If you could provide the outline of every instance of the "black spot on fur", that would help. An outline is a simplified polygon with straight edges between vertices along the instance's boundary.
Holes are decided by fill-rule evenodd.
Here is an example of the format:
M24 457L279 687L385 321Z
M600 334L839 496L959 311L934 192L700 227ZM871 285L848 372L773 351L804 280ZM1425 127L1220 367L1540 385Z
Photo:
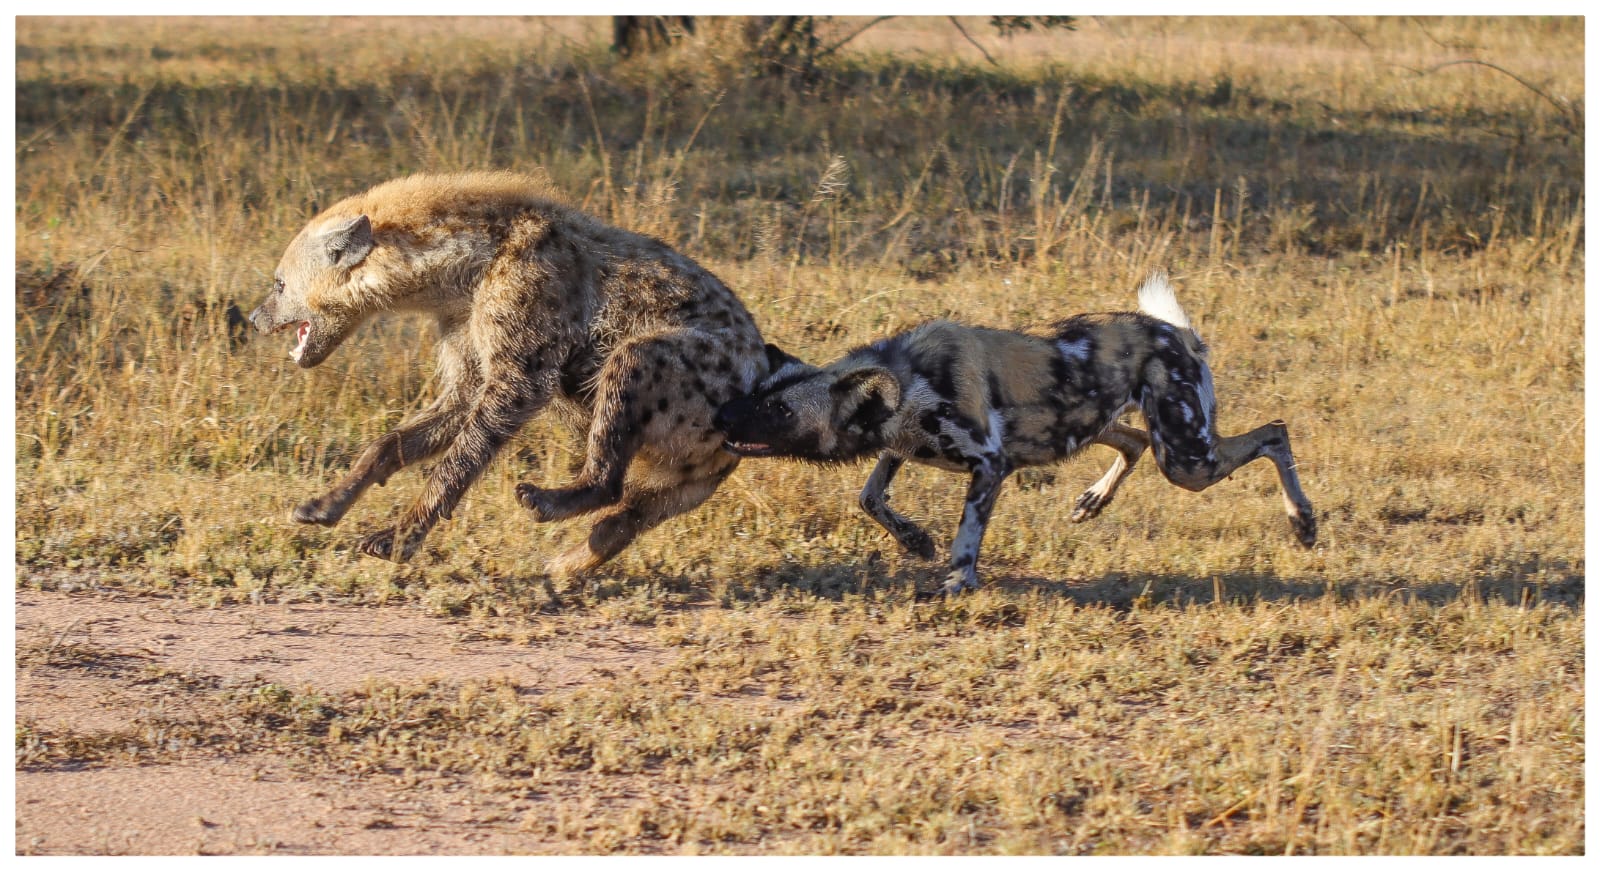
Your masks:
M654 411L646 407L639 415L638 424L641 427L648 425L651 421L653 419Z
M893 416L893 409L888 406L881 395L873 393L857 407L855 412L847 423L847 426L856 428L863 432L873 432Z
M920 426L927 432L931 434L938 434L940 430L940 417L934 412L930 411L922 414L919 419Z
M667 397L663 396L658 399L656 406L656 411L665 412L668 408L670 403Z

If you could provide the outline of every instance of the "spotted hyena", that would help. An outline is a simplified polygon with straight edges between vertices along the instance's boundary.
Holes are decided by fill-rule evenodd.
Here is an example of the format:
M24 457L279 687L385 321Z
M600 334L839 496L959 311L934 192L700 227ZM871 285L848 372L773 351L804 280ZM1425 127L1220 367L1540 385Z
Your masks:
M951 593L977 586L976 564L979 547L1002 481L1015 469L1062 460L1095 441L1115 447L1121 454L1109 472L1079 498L1072 520L1094 516L1103 508L1147 445L1166 478L1184 489L1202 491L1252 460L1266 456L1276 465L1291 526L1301 545L1312 546L1316 537L1313 510L1300 486L1285 424L1276 420L1237 437L1219 437L1215 429L1216 403L1206 347L1178 303L1164 275L1156 273L1139 288L1140 311L1080 315L1056 323L1039 335L935 321L858 349L824 368L812 367L768 345L769 373L751 396L737 398L720 409L715 424L728 434L727 449L743 456L779 456L829 463L876 455L880 458L860 496L860 505L910 552L932 557L933 544L922 528L888 507L888 484L907 460L970 474L970 483L944 590ZM1136 408L1143 414L1149 433L1117 422L1119 415Z
M415 176L394 180L338 203L310 221L290 244L275 273L275 286L249 319L262 332L294 331L293 359L302 367L317 366L361 323L381 311L426 312L438 323L438 395L431 405L370 445L337 485L293 510L294 521L332 526L367 489L404 467L434 459L422 492L390 526L363 538L360 551L389 561L406 562L524 422L551 405L587 434L586 458L574 481L562 488L519 484L517 498L541 522L601 511L585 543L550 562L552 573L567 574L591 569L626 547L637 535L705 501L738 464L711 423L716 407L754 385L766 368L760 333L739 299L710 272L656 239L612 227L558 201L539 180L509 172Z

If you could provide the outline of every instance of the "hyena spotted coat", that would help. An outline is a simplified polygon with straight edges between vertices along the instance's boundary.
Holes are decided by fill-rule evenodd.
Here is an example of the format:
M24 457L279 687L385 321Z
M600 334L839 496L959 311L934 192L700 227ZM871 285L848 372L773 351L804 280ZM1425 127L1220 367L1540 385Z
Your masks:
M658 240L607 225L557 201L544 183L512 172L414 176L392 181L338 203L311 220L290 244L275 273L275 287L249 318L261 332L295 331L292 357L302 368L318 365L362 322L382 311L430 314L438 324L438 396L431 405L368 447L331 490L296 507L294 521L335 525L369 486L383 483L400 468L435 459L421 493L390 526L362 539L361 552L401 563L411 558L432 527L450 516L463 494L524 422L552 404L587 435L586 459L574 482L555 490L521 483L517 497L541 522L601 511L586 542L549 563L556 575L585 571L616 555L640 533L705 501L738 464L711 424L716 407L750 388L766 370L760 334L744 306L718 278Z
M935 321L853 351L823 368L810 366L768 345L770 373L751 396L735 399L719 410L715 424L728 434L728 449L743 456L783 456L829 464L877 454L880 458L860 496L860 506L909 551L931 558L934 545L921 527L888 507L888 485L907 460L970 474L970 482L944 588L948 594L975 587L978 550L1002 482L1016 468L1060 461L1093 442L1109 445L1120 453L1111 469L1079 498L1071 520L1079 521L1099 514L1147 445L1164 475L1174 484L1198 492L1256 458L1267 457L1276 465L1291 526L1301 545L1315 544L1313 508L1301 490L1285 424L1276 420L1237 437L1220 437L1216 431L1216 400L1205 346L1178 304L1164 275L1156 274L1139 289L1141 312L1086 314L1059 321L1039 335ZM1149 433L1116 422L1122 412L1140 410Z

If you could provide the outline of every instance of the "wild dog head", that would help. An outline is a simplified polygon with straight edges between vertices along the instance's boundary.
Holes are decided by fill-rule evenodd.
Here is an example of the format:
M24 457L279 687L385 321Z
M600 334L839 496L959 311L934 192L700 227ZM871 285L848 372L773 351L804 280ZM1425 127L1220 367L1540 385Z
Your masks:
M297 341L289 355L301 367L310 368L322 362L370 313L355 303L366 295L361 291L362 268L375 246L371 220L365 215L322 216L303 229L289 245L274 274L274 286L264 302L248 318L260 332L273 333L295 326Z
M779 456L821 463L845 462L878 452L886 441L885 427L895 416L902 400L900 381L889 369L875 364L871 356L851 355L824 368L812 367L771 344L766 345L770 373L747 397L738 397L721 406L713 424L726 435L725 449L749 457Z

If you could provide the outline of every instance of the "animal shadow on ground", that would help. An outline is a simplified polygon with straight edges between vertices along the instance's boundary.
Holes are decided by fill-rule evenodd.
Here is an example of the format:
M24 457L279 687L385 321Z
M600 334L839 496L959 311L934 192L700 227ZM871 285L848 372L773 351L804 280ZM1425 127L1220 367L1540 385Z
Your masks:
M998 592L1006 600L1032 596L1071 601L1081 607L1106 607L1121 611L1150 606L1179 607L1217 603L1302 602L1332 596L1345 600L1393 597L1441 606L1464 600L1518 604L1553 603L1578 611L1584 604L1584 578L1580 568L1564 567L1536 579L1520 572L1476 577L1459 583L1408 583L1404 578L1379 578L1351 581L1288 577L1256 572L1205 574L1118 572L1092 578L1028 575L990 568L978 593L946 598L936 593L943 575L943 565L895 565L874 550L858 561L783 565L734 580L709 579L704 573L645 576L635 573L605 572L563 587L540 576L508 580L507 587L524 589L531 610L549 612L638 592L641 587L663 594L663 608L695 607L713 603L759 604L785 595L800 594L838 602L854 595L889 603L908 599L932 606L944 603L957 607L962 599Z

